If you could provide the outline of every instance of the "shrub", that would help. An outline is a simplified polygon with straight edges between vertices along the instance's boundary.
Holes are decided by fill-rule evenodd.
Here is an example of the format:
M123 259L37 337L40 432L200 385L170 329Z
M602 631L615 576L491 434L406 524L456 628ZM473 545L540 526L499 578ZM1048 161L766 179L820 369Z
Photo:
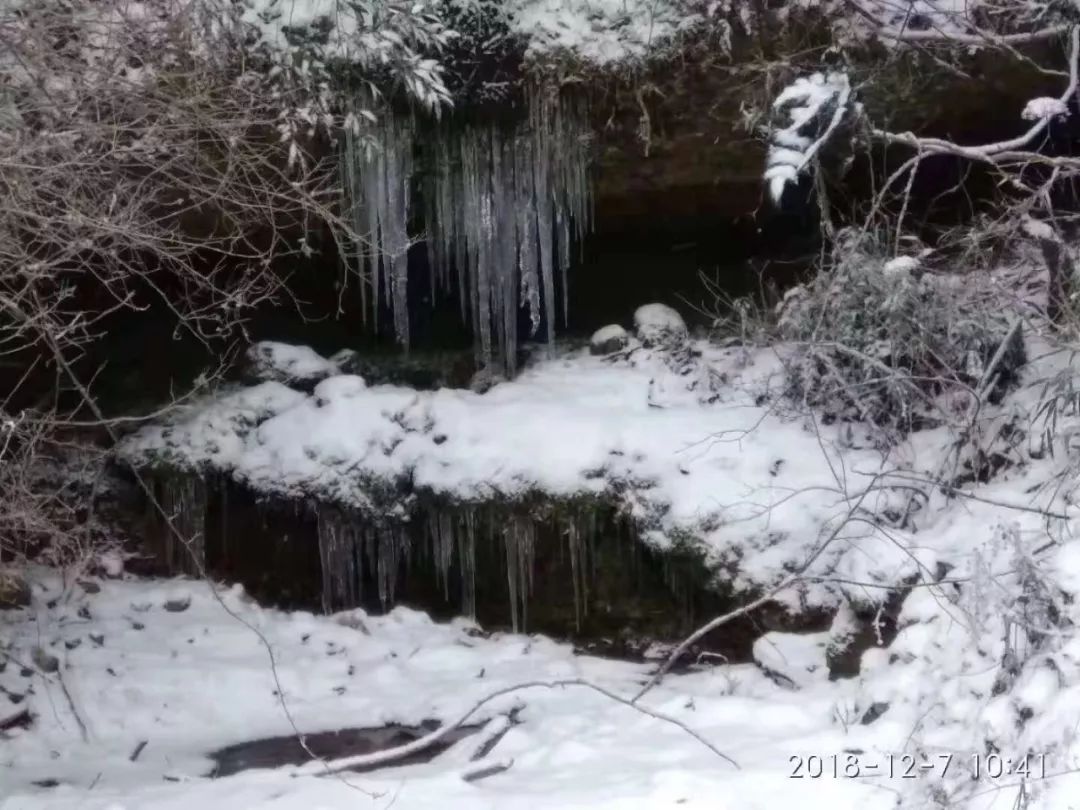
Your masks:
M814 279L789 291L778 308L780 336L795 345L788 362L790 393L809 404L825 408L831 418L861 420L901 435L911 430L944 422L949 414L941 395L963 391L970 406L977 400L998 398L1016 379L1017 370L1025 361L1022 336L1013 326L1016 321L992 285L970 273L931 273L914 257L887 258L884 250L871 249L852 232L843 232L837 240L831 261ZM1008 336L1010 341L998 358L998 350Z

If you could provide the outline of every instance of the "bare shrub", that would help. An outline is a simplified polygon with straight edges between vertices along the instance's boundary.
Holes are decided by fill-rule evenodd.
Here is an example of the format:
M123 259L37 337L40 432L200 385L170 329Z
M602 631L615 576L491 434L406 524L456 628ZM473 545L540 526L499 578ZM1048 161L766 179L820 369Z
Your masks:
M788 367L792 395L841 419L859 419L898 435L947 420L949 414L939 397L949 391L963 392L975 398L988 371L996 372L998 393L1015 380L1015 372L1025 361L1023 343L1013 326L1014 321L995 289L964 273L941 274L924 270L913 256L888 260L885 248L852 232L841 232L835 244L831 261L810 281L789 291L780 307L779 330L782 337L795 345ZM1008 336L1012 342L1001 357L997 351Z
M445 32L438 24L399 0L341 0L333 33L318 20L290 29L275 0L238 3L227 0L12 0L0 4L0 492L0 562L45 551L59 559L82 541L87 508L62 493L68 473L56 466L81 432L111 433L117 423L105 418L93 399L91 346L102 337L110 316L121 311L167 313L185 331L207 345L243 338L246 314L262 301L287 299L288 290L275 268L284 257L312 255L320 241L345 254L364 240L338 213L341 192L334 155L336 136L343 123L330 81L333 65L354 64L353 82L385 81L423 104L440 104L446 95L437 64L421 52L439 47ZM362 138L366 117L349 122Z

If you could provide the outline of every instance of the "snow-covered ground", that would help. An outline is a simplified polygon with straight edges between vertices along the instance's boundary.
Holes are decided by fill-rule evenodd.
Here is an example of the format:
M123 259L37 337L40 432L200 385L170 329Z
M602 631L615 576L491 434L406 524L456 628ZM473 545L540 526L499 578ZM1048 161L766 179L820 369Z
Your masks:
M480 738L469 738L429 764L333 779L309 767L245 773L215 781L202 778L212 767L204 755L224 745L293 732L285 707L300 730L307 732L456 717L494 690L521 682L584 678L628 698L646 677L642 666L574 656L570 648L540 637L471 635L469 623L433 624L426 616L400 607L383 618L353 612L328 618L263 610L243 598L239 589L222 589L217 600L207 583L100 580L101 592L89 595L77 584L65 591L58 578L39 572L34 609L0 619L11 655L0 682L7 694L25 694L37 720L30 731L15 731L0 744L0 804L6 810L37 808L238 807L395 807L402 808L716 806L717 791L746 796L745 806L770 806L793 799L806 787L785 778L789 755L837 749L841 742L827 719L845 685L821 682L814 698L780 689L749 665L672 680L649 696L645 704L689 725L739 762L739 771L678 728L582 688L525 691L490 704L479 717L491 717L521 702L521 720L489 755L492 762L515 761L509 772L470 785L461 779ZM889 803L888 796L868 785L834 782L817 788L824 800ZM60 658L60 675L72 699L69 704L56 675L21 675L19 661L30 663L36 646ZM168 612L164 603L191 599L186 611ZM40 789L32 783L53 778L60 786ZM276 682L263 638L273 652L277 669ZM128 759L143 740L147 743L134 763Z
M1060 671L1029 662L1012 692L992 697L997 648L967 628L965 608L926 588L907 600L903 629L890 650L868 651L860 678L828 681L819 638L770 634L759 656L768 667L789 671L798 687L781 687L753 665L725 666L668 678L640 704L680 722L738 763L736 768L682 729L584 687L536 688L506 695L480 709L481 721L521 705L520 722L479 762L470 761L482 738L469 737L427 764L332 776L318 763L250 771L211 780L208 753L223 746L271 736L458 717L482 698L502 688L525 682L583 679L628 699L649 675L646 666L575 656L569 647L537 636L477 635L468 621L438 624L405 607L379 618L357 611L326 617L261 609L237 589L184 580L90 579L91 586L63 582L53 571L37 570L33 608L0 616L5 661L0 683L6 696L0 719L28 704L35 723L0 736L0 809L161 810L168 808L468 808L773 808L795 803L811 808L927 807L927 791L977 795L966 807L1013 807L1018 778L970 777L977 756L984 770L997 767L984 747L1015 702L1035 710L1026 737L1032 774L1052 777L1030 781L1042 807L1064 808L1080 781L1065 775L1080 709L1075 640L1054 656ZM511 764L508 770L470 784L462 776L488 764ZM57 658L59 673L41 672L49 655Z
M354 808L773 808L797 802L810 808L1070 808L1080 787L1080 635L1080 541L1075 539L1075 441L1080 421L1066 402L1056 423L1040 419L1044 376L1067 370L1072 357L1031 340L1023 385L998 405L983 404L957 458L957 434L943 427L915 433L897 446L883 447L871 434L794 409L779 395L783 347L640 346L600 358L578 351L533 365L517 380L478 392L374 386L329 367L311 395L272 381L220 393L166 424L139 432L124 449L129 458L216 468L270 492L335 499L360 509L363 481L399 479L465 500L530 492L619 494L658 545L689 532L716 557L739 559L739 582L765 588L826 546L798 585L779 595L794 605L811 596L838 609L831 631L812 635L766 634L754 646L755 664L725 665L666 679L639 704L678 721L737 762L737 769L684 729L584 687L535 688L485 704L479 718L492 718L521 700L521 722L479 763L469 761L478 738L467 739L428 763L338 778L309 763L209 780L207 753L228 744L293 733L456 718L490 692L522 682L584 679L628 700L648 678L651 667L575 656L570 648L539 637L475 634L463 620L442 626L401 607L386 616L286 614L259 608L233 590L187 581L100 580L98 594L39 570L33 608L0 616L3 693L30 703L35 723L0 742L0 808ZM829 680L826 658L901 579L909 581L893 640L871 638L856 678ZM1009 461L988 483L966 482L947 494L925 481L951 479L976 446ZM470 783L465 771L512 760L509 770ZM917 504L906 524L885 511Z

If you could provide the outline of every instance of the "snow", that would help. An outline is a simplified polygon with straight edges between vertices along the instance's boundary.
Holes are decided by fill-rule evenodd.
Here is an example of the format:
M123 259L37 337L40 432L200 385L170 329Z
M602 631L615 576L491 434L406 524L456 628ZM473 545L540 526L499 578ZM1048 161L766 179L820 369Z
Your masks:
M625 328L618 324L610 324L596 330L590 338L590 352L595 355L603 355L624 349L628 346L630 337Z
M801 419L785 417L776 406L780 384L778 359L763 351L747 366L744 352L701 345L696 374L670 368L665 352L640 349L616 362L590 356L587 349L527 368L515 381L498 383L483 395L464 390L419 391L388 385L366 387L347 376L325 379L311 396L272 382L227 391L197 405L171 424L146 427L126 441L120 452L135 465L162 459L183 468L221 470L257 490L288 497L313 497L368 512L387 508L370 501L370 482L411 482L411 487L465 502L519 498L539 490L553 497L605 495L628 511L653 543L666 547L676 535L692 533L717 561L746 557L737 584L745 587L773 580L808 553L828 523L844 512L844 496L821 492L832 481L829 464L815 435ZM852 451L846 458L854 481L867 480L880 461L872 451ZM728 378L712 404L703 404L697 380L718 375ZM651 325L681 323L667 318L645 320ZM875 561L883 566L896 555L882 554Z
M791 755L836 750L843 737L828 719L841 687L820 682L811 693L780 689L751 665L732 666L670 680L651 695L644 704L685 724L737 760L738 771L681 730L583 688L535 689L502 697L481 710L480 721L520 704L520 719L485 761L469 763L479 738L468 738L431 762L339 778L321 776L321 766L287 766L210 780L208 753L228 744L301 732L456 718L486 694L522 682L583 678L619 695L631 695L646 676L644 666L574 655L570 647L536 636L478 636L464 620L442 625L403 607L379 618L356 611L327 618L258 608L239 590L186 581L102 580L95 595L76 585L66 589L54 573L38 570L35 609L0 618L10 656L22 660L39 644L60 658L66 698L57 675L23 677L15 665L0 673L0 686L26 697L36 719L31 729L10 731L0 750L0 809L5 810L235 808L385 807L390 798L399 810L505 808L596 808L715 807L718 794L730 797L728 807L763 808L797 800L807 785L786 778ZM834 781L813 789L822 806L891 808L890 792L868 783ZM470 784L460 778L466 770L494 761L513 761L509 772ZM188 610L171 614L161 606L179 589L192 599ZM88 731L82 741L72 705ZM33 785L49 778L61 783L53 789ZM263 640L274 653L276 678ZM134 762L131 755L144 740L146 744Z
M814 159L840 125L848 110L851 93L850 80L846 74L834 72L828 74L818 73L798 78L781 92L773 102L773 111L781 120L780 125L771 132L764 176L773 203L779 204L787 185L797 182L799 174L807 170Z
M669 342L685 341L689 335L685 322L680 314L674 308L658 302L641 306L635 312L633 317L635 329L638 337L647 345L657 345Z
M829 679L825 655L829 640L829 633L806 633L802 634L769 632L757 639L753 646L753 659L767 672L775 675L794 686L806 686L815 682Z
M274 381L287 384L291 382L298 383L320 380L340 372L338 364L331 359L324 358L309 347L270 341L262 341L252 345L246 353L254 377L264 381Z
M887 277L901 277L910 274L919 268L920 262L918 258L913 256L898 256L886 262L883 267L883 271Z
M0 615L4 691L30 702L34 727L8 731L0 755L0 809L339 808L388 803L407 810L701 807L755 810L796 802L814 808L1012 807L1017 800L1016 780L971 777L974 756L1045 757L1047 774L1071 771L1080 755L1080 641L1071 630L1080 619L1080 541L1076 541L1075 475L1069 455L1006 448L1002 425L1020 426L1036 438L1043 379L1070 368L1070 352L1054 352L1032 335L1027 385L985 411L969 440L1010 453L1018 463L986 482L927 488L912 525L885 522L881 507L906 503L911 489L875 490L857 504L866 509L809 573L827 580L837 617L825 634L763 633L753 645L754 663L729 663L667 678L642 704L684 723L739 762L738 771L679 729L583 688L533 689L498 699L480 711L485 720L522 703L521 721L484 761L469 762L476 740L466 740L428 763L328 779L316 765L286 766L207 781L207 752L245 740L338 728L454 718L495 690L525 681L584 678L620 696L633 696L650 672L649 665L592 659L540 636L482 635L463 619L441 625L403 607L379 618L355 611L326 618L259 608L234 589L183 580L102 579L95 594L47 570L33 570L33 607ZM955 435L944 429L921 431L887 451L873 450L857 432L786 415L776 396L783 345L750 353L690 343L699 360L726 378L716 401L705 401L658 351L636 348L618 361L577 351L538 364L482 395L454 390L419 392L336 374L309 395L272 382L219 393L171 425L145 429L125 448L130 458L162 450L191 465L210 464L271 491L357 497L346 467L390 477L404 474L440 492L475 498L542 487L554 493L601 491L619 481L628 506L655 518L653 542L690 527L714 554L738 556L738 584L762 584L791 570L883 470L908 487L955 459ZM829 680L825 657L865 630L851 605L872 605L900 583L895 639L879 629L854 678ZM1064 777L1028 782L1029 808L1066 810L1078 784ZM60 675L88 732L85 743L57 675L22 676L37 647L60 660ZM831 756L852 757L879 770L858 780L831 776ZM886 773L907 755L933 770L909 781ZM461 778L470 768L513 760L509 770L471 784ZM821 757L825 778L789 778L813 756ZM801 609L829 595L807 588L783 598ZM1076 431L1080 417L1063 413L1057 432ZM649 405L658 382L667 393L663 408ZM62 782L53 790L34 785L47 778ZM143 739L148 743L135 763L129 756ZM167 601L189 606L169 613ZM274 654L276 682L264 640Z
M260 492L299 500L312 499L368 514L407 514L414 492L428 492L463 505L525 499L539 492L551 498L602 497L629 514L645 541L666 549L676 540L697 544L712 564L735 569L726 575L737 590L770 586L801 565L852 509L903 513L910 508L911 489L939 476L943 467L959 469L954 436L946 427L915 433L885 451L869 431L849 424L823 425L788 407L783 399L782 345L753 350L689 341L674 364L668 350L637 347L621 356L595 358L586 347L532 365L513 381L500 381L483 394L457 389L422 391L391 385L368 386L351 374L328 377L310 395L273 382L224 389L163 424L148 426L129 437L119 449L122 458L135 465L167 464L194 471L220 471ZM1067 492L1047 485L1068 461L1063 454L1037 462L1031 457L973 491L961 487L958 498L931 489L911 525L905 527L861 521L844 525L810 571L816 577L785 598L799 604L836 605L841 597L874 605L884 591L827 582L831 578L892 586L970 553L973 524L989 537L999 524L1013 526L1024 535L1046 533L1040 508L1072 514ZM1036 418L1041 386L1033 382L1000 406L983 408L977 436L997 437L1003 426ZM1047 379L1067 355L1059 352L1029 371L1032 380ZM1072 421L1062 419L1060 431L1073 430Z
M1034 121L1058 117L1066 117L1070 114L1067 104L1058 98L1046 97L1032 98L1027 102L1021 114L1023 120Z
M511 28L527 38L529 55L536 56L562 52L568 52L588 62L601 66L642 59L688 23L689 11L675 0L511 0Z

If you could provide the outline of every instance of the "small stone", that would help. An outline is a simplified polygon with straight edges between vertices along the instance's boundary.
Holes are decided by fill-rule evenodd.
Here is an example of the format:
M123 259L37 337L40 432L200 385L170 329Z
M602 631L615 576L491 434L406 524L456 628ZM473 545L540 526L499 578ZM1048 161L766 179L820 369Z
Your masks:
M34 663L42 672L49 673L54 673L59 671L60 662L58 658L50 654L40 647L35 647L31 656Z
M77 648L81 645L81 639L77 638L65 640L64 644L67 650L73 650Z
M191 606L191 597L188 595L169 598L162 607L168 612L177 613L186 611Z
M104 644L105 638L104 634L97 634L91 633L88 637L93 644L98 647L102 647Z
M98 583L87 580L82 580L78 583L85 593L93 596L101 592L101 587Z
M611 324L596 330L590 339L590 354L597 356L609 355L626 349L629 344L630 336L624 328L617 324Z

